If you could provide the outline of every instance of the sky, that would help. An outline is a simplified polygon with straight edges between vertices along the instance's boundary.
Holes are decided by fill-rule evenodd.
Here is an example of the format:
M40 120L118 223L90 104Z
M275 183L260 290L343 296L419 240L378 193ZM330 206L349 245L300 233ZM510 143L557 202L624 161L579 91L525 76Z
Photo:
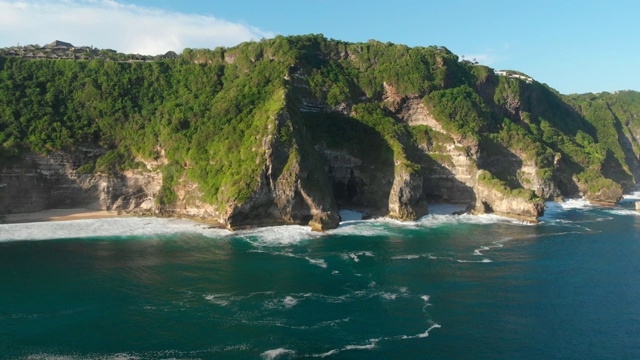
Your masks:
M370 39L412 46L442 45L458 55L496 69L508 69L521 71L565 94L640 89L640 0L538 0L532 1L510 0L314 0L208 0L0 0L0 47L33 44L43 45L59 39L75 45L114 49L121 52L151 55L161 54L171 50L180 52L185 48L214 48L218 46L233 46L242 42L281 35L322 34L329 38L360 43Z

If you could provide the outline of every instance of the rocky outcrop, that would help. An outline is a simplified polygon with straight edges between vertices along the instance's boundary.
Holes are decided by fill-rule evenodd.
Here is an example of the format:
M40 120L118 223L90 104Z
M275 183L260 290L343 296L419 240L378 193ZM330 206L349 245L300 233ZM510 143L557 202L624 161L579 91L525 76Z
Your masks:
M494 213L499 215L517 218L532 222L537 222L537 218L544 214L544 203L541 201L532 201L528 198L507 194L503 191L487 185L479 181L475 188L476 200L474 212L479 213Z
M396 167L394 182L389 195L389 200L388 213L390 217L402 220L415 220L427 214L427 204L422 193L423 187L423 177L417 172L400 165Z
M591 203L606 206L614 206L618 201L622 200L623 196L623 191L621 187L601 187L597 192L593 192L587 193L586 199Z

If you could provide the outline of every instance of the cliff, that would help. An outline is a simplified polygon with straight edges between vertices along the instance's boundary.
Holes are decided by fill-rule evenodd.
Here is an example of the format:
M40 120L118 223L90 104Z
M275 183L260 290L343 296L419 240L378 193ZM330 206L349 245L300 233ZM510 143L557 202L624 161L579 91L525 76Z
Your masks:
M429 201L466 204L473 213L495 213L533 221L544 212L544 200L583 195L597 203L616 203L624 191L633 187L639 177L640 96L633 92L563 96L527 76L462 62L444 47L410 47L380 42L347 43L312 35L245 43L230 49L186 50L180 57L151 63L121 63L97 60L83 62L59 60L30 61L0 57L0 214L64 207L85 207L134 213L193 217L233 229L274 224L307 224L317 231L337 227L339 209L356 209L409 221L427 214Z

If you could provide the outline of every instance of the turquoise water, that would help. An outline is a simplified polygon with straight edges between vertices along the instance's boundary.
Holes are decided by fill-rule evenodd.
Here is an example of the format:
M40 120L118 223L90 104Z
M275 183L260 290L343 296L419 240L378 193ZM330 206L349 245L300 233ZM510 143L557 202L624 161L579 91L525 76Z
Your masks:
M494 216L466 216L430 215L414 223L401 223L389 220L345 221L339 229L323 234L310 233L305 227L289 226L232 233L181 220L125 218L0 226L0 358L17 359L272 359L307 358L352 359L386 358L429 359L625 359L640 358L640 218L629 201L615 208L596 208L575 200L561 205L551 204L542 224L533 226Z

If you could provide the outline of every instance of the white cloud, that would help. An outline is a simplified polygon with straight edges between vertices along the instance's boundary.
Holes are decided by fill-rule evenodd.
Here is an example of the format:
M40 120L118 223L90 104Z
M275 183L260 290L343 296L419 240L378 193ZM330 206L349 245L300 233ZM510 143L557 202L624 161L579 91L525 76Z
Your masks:
M491 65L495 63L496 59L490 54L474 54L470 55L464 55L464 59L467 60L472 61L476 61L481 64L484 65Z
M481 52L472 52L470 55L463 52L465 60L473 61L474 58L478 63L483 65L490 66L499 66L503 62L511 57L510 54L510 49L511 47L509 43L505 43L496 50L496 47L483 49Z
M43 45L56 40L66 41L78 46L90 45L100 48L109 48L126 53L136 53L153 55L172 50L179 52L186 47L195 48L214 48L218 46L232 46L244 41L273 37L273 33L244 24L236 23L209 16L172 12L154 8L123 4L113 0L0 0L0 47L16 45L37 44Z

